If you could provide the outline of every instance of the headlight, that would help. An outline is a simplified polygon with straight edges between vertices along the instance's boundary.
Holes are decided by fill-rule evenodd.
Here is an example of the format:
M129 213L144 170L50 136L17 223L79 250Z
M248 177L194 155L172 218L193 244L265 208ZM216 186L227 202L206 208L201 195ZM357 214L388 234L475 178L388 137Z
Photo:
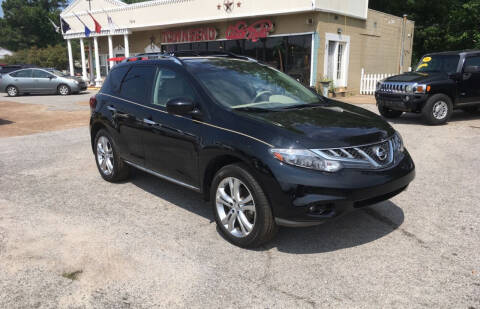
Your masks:
M425 85L416 85L414 91L415 89L415 93L425 93L427 90L427 86Z
M271 149L270 151L276 159L284 163L295 166L305 168L327 172L335 172L339 171L342 167L341 163L337 161L328 160L308 150L298 149Z
M393 145L395 153L400 152L404 152L405 149L402 137L401 137L400 133L396 132L394 135L393 140Z
M383 83L383 79L382 81L377 82L376 89L377 91L381 90L381 87Z
M413 91L413 85L407 85L405 89L407 91L405 92L412 93Z
M80 83L76 80L73 80L74 83L78 85Z

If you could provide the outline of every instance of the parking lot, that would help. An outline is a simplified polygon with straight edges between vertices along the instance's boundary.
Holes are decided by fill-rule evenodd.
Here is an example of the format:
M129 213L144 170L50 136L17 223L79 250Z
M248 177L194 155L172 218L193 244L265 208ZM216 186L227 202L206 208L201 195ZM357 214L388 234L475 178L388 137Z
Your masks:
M212 307L269 308L324 307L347 308L451 308L480 309L480 114L471 115L457 111L448 125L436 127L424 126L417 115L405 116L391 123L401 133L417 167L417 177L407 191L393 199L353 213L321 226L302 229L282 228L273 242L257 250L246 250L232 246L217 233L211 209L198 194L138 171L130 181L114 185L103 181L97 170L91 149L88 128L88 98L91 94L65 97L45 96L10 98L0 96L0 308L93 308ZM28 121L43 119L41 129ZM375 111L375 104L361 104L365 108ZM29 119L23 114L38 109Z

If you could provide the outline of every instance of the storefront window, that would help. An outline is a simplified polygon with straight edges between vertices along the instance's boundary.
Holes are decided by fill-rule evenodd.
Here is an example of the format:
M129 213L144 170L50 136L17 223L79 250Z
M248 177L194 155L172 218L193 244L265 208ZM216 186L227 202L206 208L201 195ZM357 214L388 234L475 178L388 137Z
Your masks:
M162 49L167 52L190 50L209 51L224 51L247 56L258 60L288 74L305 85L309 85L310 81L311 45L312 39L312 35L294 35L292 36L284 36L263 38L255 42L247 40L230 40L180 44L173 44L163 45Z

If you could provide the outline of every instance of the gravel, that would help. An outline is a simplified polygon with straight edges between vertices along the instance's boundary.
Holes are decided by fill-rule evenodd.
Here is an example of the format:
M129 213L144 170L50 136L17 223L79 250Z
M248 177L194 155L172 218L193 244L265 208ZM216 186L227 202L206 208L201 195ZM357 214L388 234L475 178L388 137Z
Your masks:
M0 139L0 308L94 308L215 307L267 308L276 307L432 308L480 308L480 159L480 114L468 115L458 111L449 125L436 127L423 126L416 115L404 117L392 124L401 132L417 166L417 177L407 191L391 200L351 214L321 226L303 229L282 228L273 242L257 250L245 250L232 246L217 233L210 207L202 201L200 195L138 171L131 180L120 184L108 184L99 176L90 147L88 127ZM371 104L364 108L375 109Z

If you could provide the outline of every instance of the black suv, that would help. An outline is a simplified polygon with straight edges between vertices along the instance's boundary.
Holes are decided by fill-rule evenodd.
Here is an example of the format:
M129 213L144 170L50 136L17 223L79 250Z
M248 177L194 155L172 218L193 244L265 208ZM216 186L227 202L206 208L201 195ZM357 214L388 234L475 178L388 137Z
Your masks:
M398 118L405 112L422 113L427 124L436 125L447 123L454 109L461 109L467 112L476 112L480 104L480 51L462 51L460 52L445 52L425 55L420 62L415 71L391 77L377 84L376 98L379 111L386 118Z
M414 178L414 164L399 135L390 125L375 114L355 106L333 101L320 96L283 73L248 58L232 55L185 57L166 55L154 60L134 58L113 68L99 93L91 99L91 142L100 174L107 181L116 182L128 177L129 169L133 167L201 193L206 200L210 200L219 229L231 243L244 247L255 247L271 239L279 226L310 226L324 222L355 208L359 208L386 200L402 192Z

